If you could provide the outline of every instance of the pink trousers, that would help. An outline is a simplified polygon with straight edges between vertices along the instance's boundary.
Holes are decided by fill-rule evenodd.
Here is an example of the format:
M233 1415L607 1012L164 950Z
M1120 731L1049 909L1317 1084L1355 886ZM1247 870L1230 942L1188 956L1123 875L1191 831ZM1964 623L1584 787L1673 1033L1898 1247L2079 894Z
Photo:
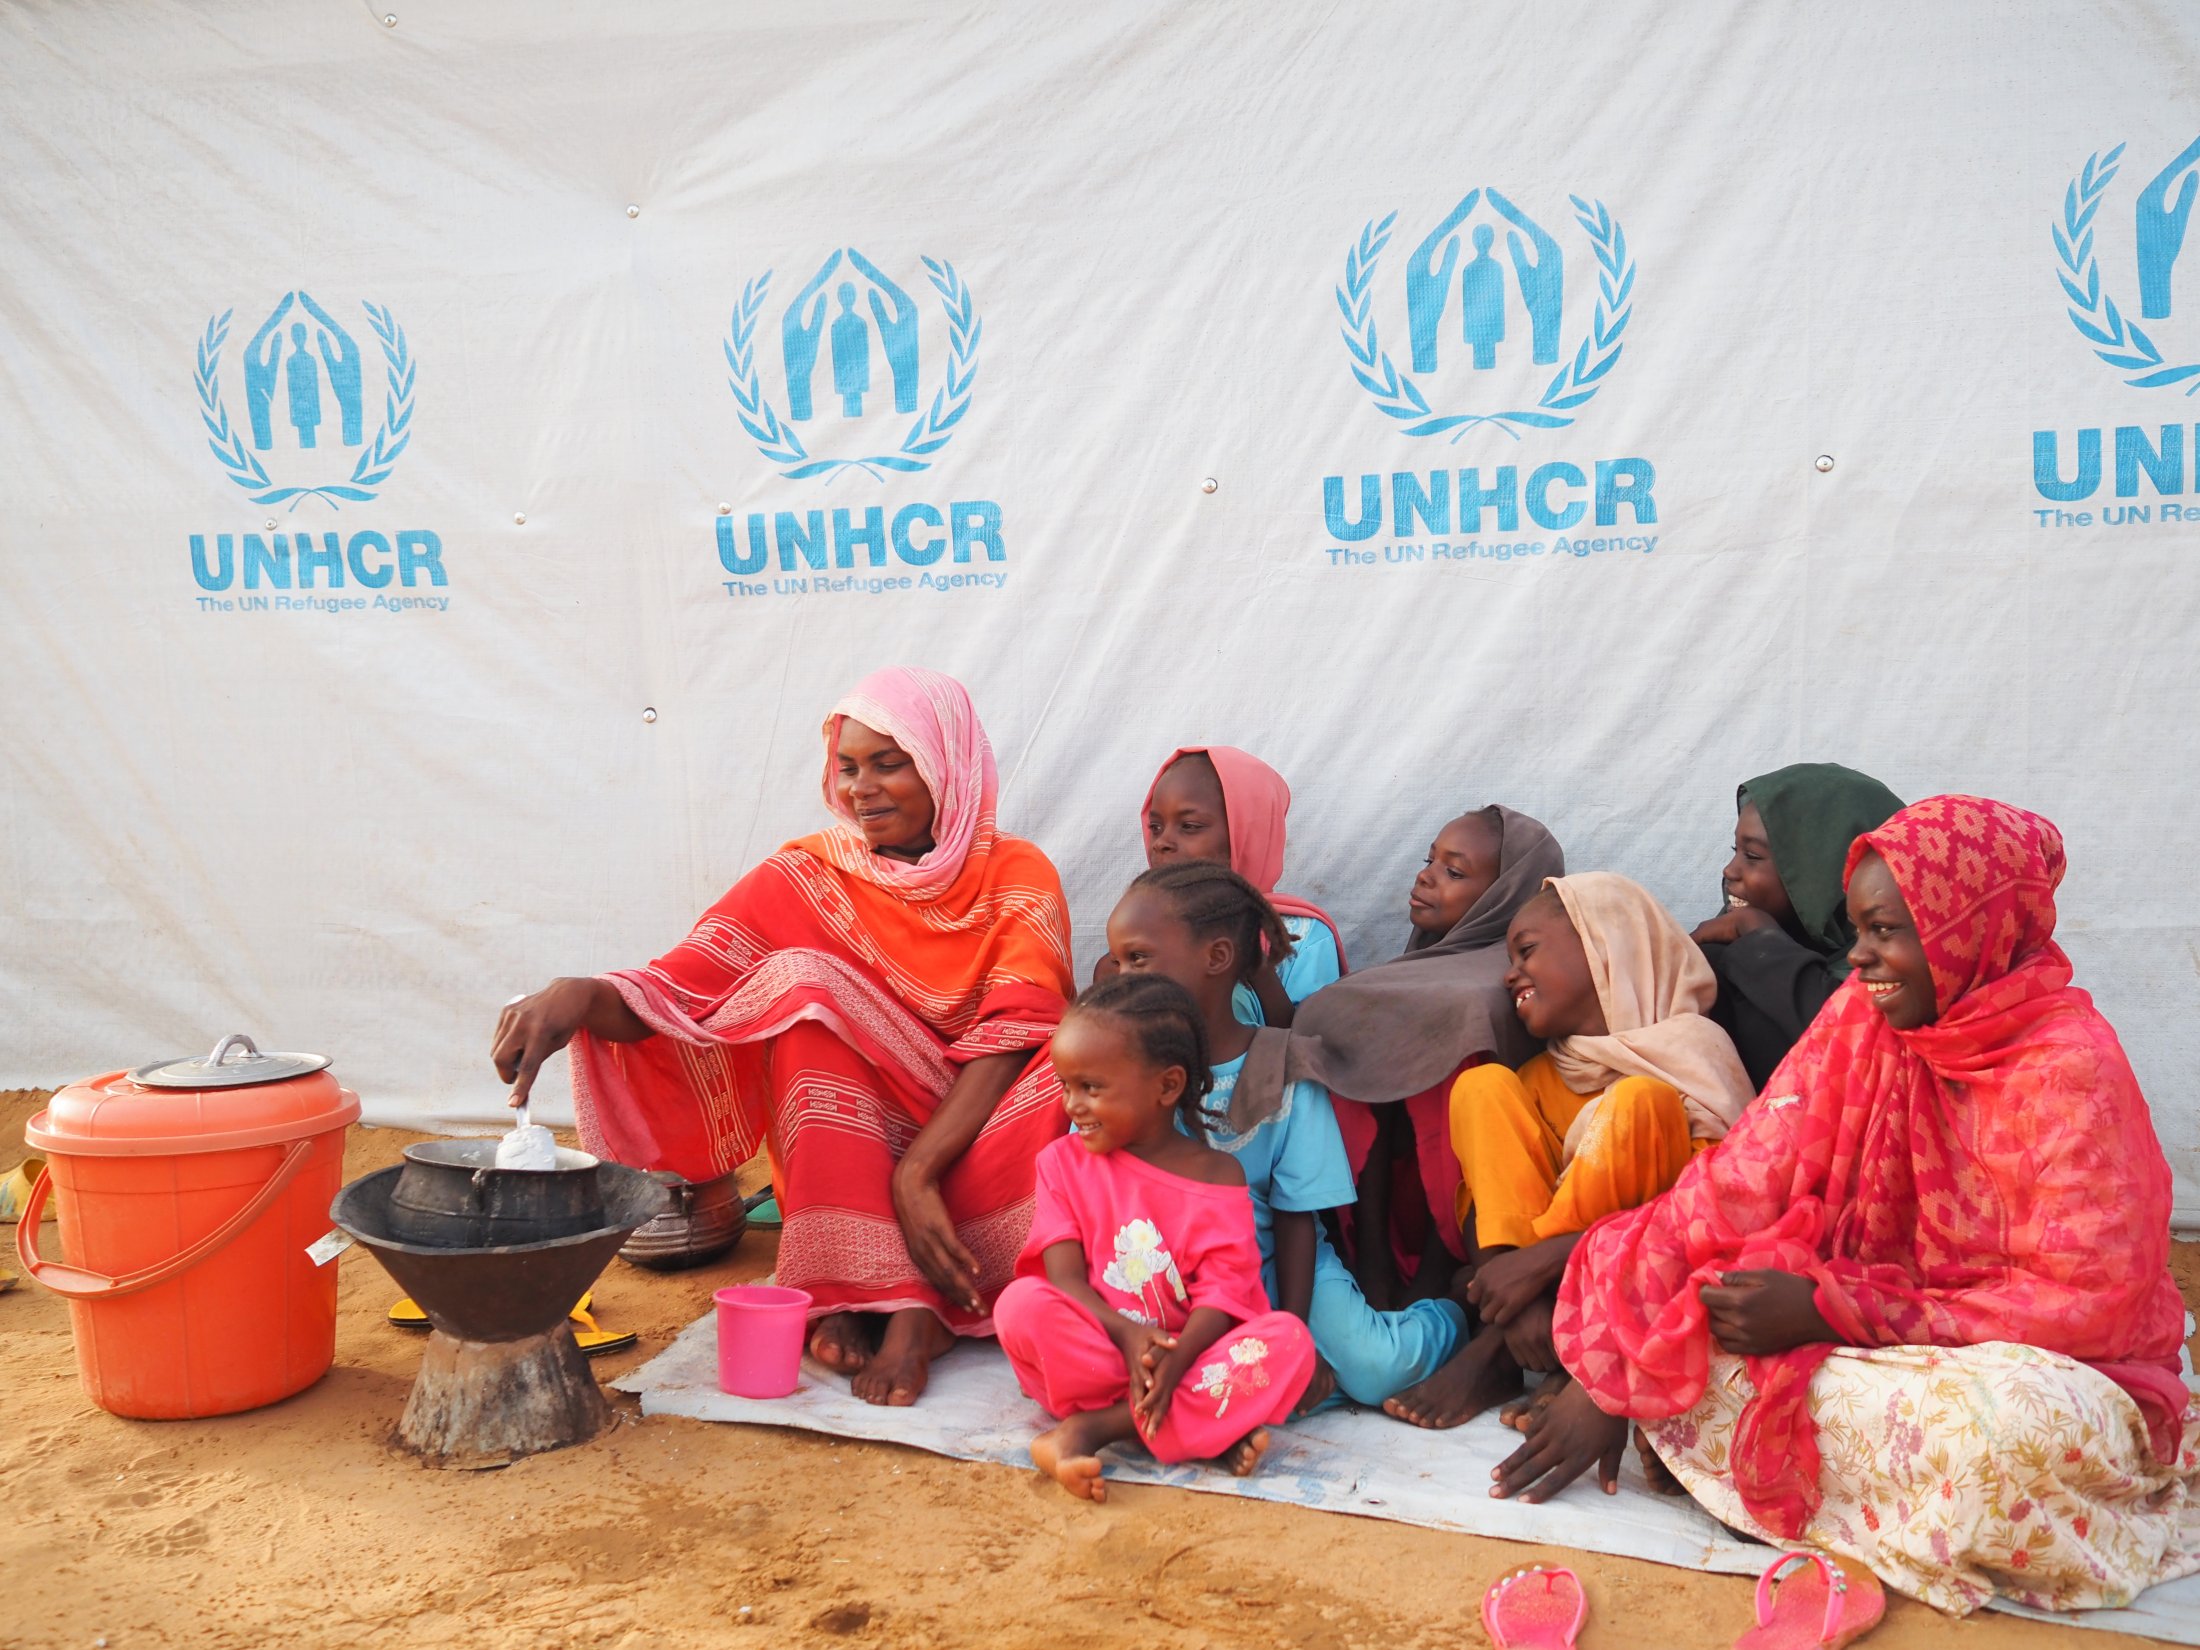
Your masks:
M1313 1373L1315 1350L1306 1325L1288 1313L1272 1312L1241 1324L1218 1339L1180 1380L1159 1430L1141 1437L1157 1460L1170 1463L1216 1457L1259 1427L1284 1420L1303 1393ZM1122 1354L1086 1306L1044 1279L1026 1276L1011 1280L994 1305L994 1327L1024 1391L1056 1418L1107 1407L1128 1397L1128 1378Z

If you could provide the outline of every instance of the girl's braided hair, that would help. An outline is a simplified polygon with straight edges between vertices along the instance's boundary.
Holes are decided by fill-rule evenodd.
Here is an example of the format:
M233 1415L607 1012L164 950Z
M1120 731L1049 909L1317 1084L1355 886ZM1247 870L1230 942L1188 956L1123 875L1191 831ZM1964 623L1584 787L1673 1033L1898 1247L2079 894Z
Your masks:
M1069 1014L1112 1016L1130 1032L1142 1058L1153 1068L1182 1067L1187 1079L1177 1104L1178 1115L1195 1139L1205 1139L1201 1108L1214 1083L1203 1022L1192 997L1180 984L1160 974L1120 973L1087 989L1070 1005Z
M1140 874L1131 885L1131 889L1149 889L1167 896L1175 910L1200 940L1224 935L1234 942L1238 958L1238 979L1250 980L1265 960L1279 964L1292 952L1295 942L1267 898L1242 875L1221 862L1205 860L1174 860Z

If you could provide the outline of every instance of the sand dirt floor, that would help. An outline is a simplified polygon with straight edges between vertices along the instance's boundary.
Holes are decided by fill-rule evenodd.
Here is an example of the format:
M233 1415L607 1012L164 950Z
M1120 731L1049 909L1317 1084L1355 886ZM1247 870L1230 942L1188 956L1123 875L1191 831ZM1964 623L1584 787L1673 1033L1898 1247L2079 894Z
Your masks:
M1530 1562L1573 1564L1592 1600L1583 1650L1729 1645L1750 1617L1751 1582L1632 1561L1151 1487L1118 1488L1104 1507L1075 1501L1035 1474L775 1430L640 1417L633 1399L613 1394L616 1424L593 1444L482 1473L427 1470L389 1444L423 1345L382 1320L397 1291L367 1253L344 1254L335 1368L307 1392L259 1412L199 1422L123 1421L92 1407L77 1384L66 1307L27 1280L0 1300L0 1645L15 1650L466 1645L471 1650L827 1645L1166 1648L1284 1646L1443 1650L1486 1643L1476 1604L1489 1580ZM596 1361L606 1379L654 1355L706 1308L712 1288L769 1271L773 1241L753 1233L728 1262L668 1277L614 1263L596 1290L601 1323L640 1331L640 1346ZM1982 1615L1954 1623L1909 1600L1893 1600L1873 1650L1949 1645L1969 1650L2105 1650L2148 1642ZM349 1141L347 1179L392 1162L417 1135L357 1128ZM15 1163L37 1095L0 1092L0 1169ZM2200 1295L2200 1245L2176 1257L2188 1301Z

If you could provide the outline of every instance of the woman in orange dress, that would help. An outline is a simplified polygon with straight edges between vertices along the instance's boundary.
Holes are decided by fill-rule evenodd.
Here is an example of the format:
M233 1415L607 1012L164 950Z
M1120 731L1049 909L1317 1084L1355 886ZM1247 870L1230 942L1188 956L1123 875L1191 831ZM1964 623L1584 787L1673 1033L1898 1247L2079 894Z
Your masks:
M1065 1130L1058 1083L1042 1053L1071 990L1068 918L1056 870L1035 845L997 832L995 760L964 688L939 672L898 667L868 676L825 718L823 794L836 824L785 845L742 878L670 952L643 968L557 981L503 1011L493 1055L518 1104L543 1059L570 1040L576 1114L584 1146L607 1159L704 1180L731 1171L768 1142L783 1220L777 1278L814 1296L810 1351L872 1403L909 1404L924 1390L930 1363L961 1335L991 1334L991 1301L1010 1277L1032 1217L1036 1153Z

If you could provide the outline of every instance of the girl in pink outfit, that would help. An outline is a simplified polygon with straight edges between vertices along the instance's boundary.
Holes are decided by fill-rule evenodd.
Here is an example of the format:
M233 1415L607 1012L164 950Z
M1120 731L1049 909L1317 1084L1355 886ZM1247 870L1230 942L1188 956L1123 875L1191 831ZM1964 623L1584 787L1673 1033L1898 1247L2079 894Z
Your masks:
M1194 1130L1211 1080L1201 1016L1181 986L1156 975L1122 975L1086 991L1063 1019L1051 1046L1074 1131L1039 1154L1035 1217L1014 1277L994 1306L995 1329L1024 1390L1061 1422L1033 1441L1033 1460L1077 1496L1103 1501L1100 1449L1137 1438L1164 1462L1214 1458L1240 1477L1251 1472L1268 1445L1265 1425L1288 1416L1312 1377L1316 1352L1303 1322L1271 1309L1264 1290L1251 1198L1237 1160L1178 1130L1178 1115Z

